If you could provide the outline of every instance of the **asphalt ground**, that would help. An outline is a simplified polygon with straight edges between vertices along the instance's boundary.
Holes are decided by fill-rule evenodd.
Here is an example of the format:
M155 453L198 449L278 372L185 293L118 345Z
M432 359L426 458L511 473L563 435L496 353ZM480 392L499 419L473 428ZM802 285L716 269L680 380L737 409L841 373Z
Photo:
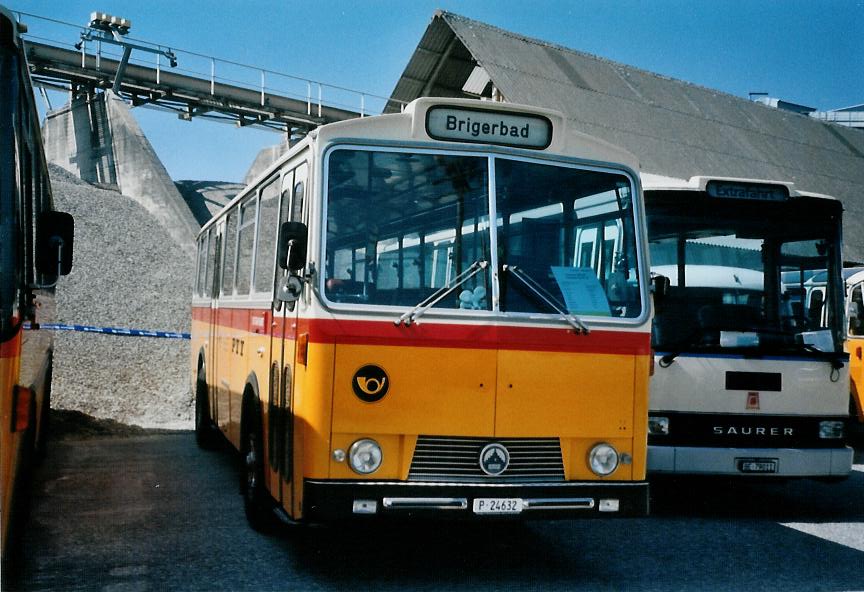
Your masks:
M33 502L17 578L8 580L4 590L97 590L115 592L162 590L641 590L864 590L864 455L859 449L852 477L837 484L798 479L782 483L718 480L668 479L652 484L652 516L644 519L520 522L354 524L312 528L281 527L266 535L247 527L238 490L237 458L227 451L199 451L190 432L136 432L120 437L89 433L56 441L35 476Z

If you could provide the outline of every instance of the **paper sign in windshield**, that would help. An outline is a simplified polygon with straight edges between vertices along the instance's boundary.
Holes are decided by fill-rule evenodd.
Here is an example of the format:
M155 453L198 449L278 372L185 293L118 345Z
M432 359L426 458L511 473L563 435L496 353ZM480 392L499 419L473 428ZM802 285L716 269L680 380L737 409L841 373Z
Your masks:
M611 312L608 299L593 269L586 267L551 267L553 274L564 297L565 303L569 312L577 315L598 316L611 316Z

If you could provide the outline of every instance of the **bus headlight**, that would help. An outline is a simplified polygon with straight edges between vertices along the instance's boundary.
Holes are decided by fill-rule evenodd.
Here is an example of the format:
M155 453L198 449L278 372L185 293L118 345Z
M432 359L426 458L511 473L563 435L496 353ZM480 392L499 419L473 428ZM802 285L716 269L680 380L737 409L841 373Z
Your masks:
M349 451L349 464L354 471L360 474L369 474L375 471L380 467L383 456L381 448L379 444L373 440L369 439L362 439L353 443Z
M592 471L599 476L605 476L609 475L615 471L619 463L619 456L615 448L605 443L601 443L594 446L591 450L588 457L589 465Z
M829 420L819 422L819 439L839 439L844 437L844 422L835 420Z

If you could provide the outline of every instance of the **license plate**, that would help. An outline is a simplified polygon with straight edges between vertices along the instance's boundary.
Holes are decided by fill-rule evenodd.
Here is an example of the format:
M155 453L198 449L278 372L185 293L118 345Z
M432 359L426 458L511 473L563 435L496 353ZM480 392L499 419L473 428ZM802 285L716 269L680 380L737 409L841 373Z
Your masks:
M519 498L477 498L473 500L473 512L476 514L517 514L522 512L523 508L523 500Z
M777 460L773 459L745 459L743 460L739 460L738 465L739 470L744 473L776 473L777 469Z

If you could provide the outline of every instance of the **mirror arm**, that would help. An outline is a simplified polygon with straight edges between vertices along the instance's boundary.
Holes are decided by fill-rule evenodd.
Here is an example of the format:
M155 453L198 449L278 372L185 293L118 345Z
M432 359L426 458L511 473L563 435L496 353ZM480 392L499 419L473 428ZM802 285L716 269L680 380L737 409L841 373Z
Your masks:
M286 255L285 268L289 274L291 273L290 264L292 251L295 245L295 241L296 240L292 239L288 241L288 247Z

